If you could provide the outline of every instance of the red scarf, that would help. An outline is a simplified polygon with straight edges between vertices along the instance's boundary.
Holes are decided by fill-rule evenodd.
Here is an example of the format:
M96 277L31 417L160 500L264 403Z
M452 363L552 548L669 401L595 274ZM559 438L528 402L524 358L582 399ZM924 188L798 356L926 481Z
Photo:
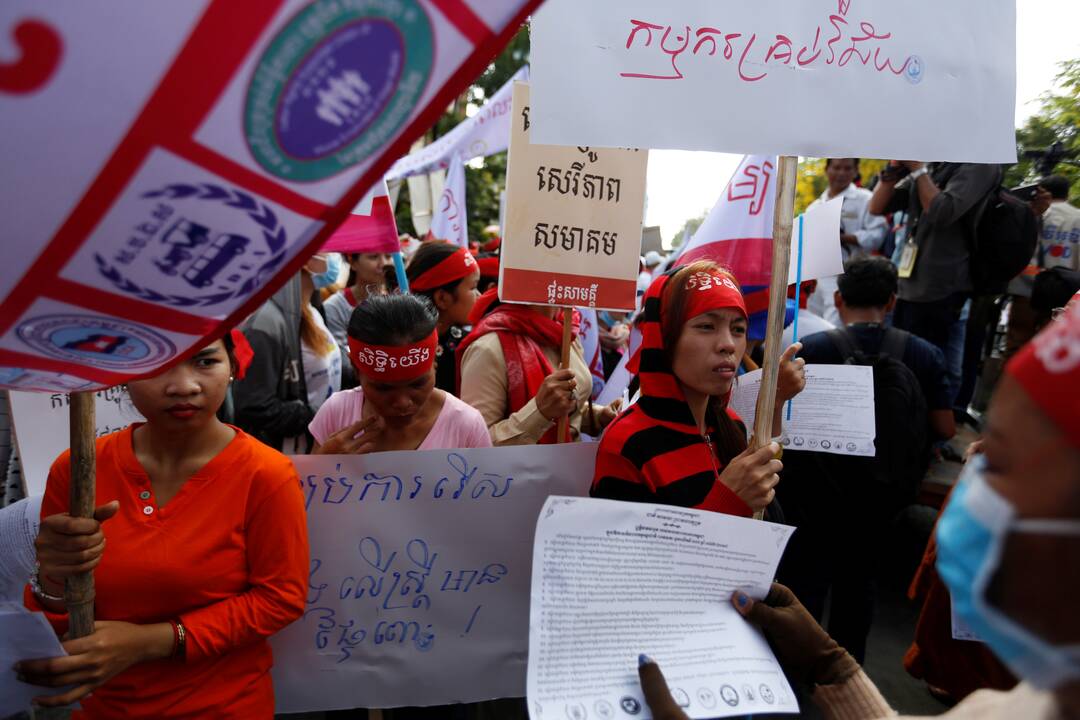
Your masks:
M480 337L492 332L497 334L505 358L508 392L509 414L517 412L536 396L544 379L555 370L543 352L543 346L561 350L563 326L561 320L553 320L521 305L500 304L478 322L470 333L457 348L458 366L458 386L460 390L461 360L468 347ZM540 444L552 444L557 442L555 425L541 437ZM572 332L576 339L579 329L580 315L575 311Z

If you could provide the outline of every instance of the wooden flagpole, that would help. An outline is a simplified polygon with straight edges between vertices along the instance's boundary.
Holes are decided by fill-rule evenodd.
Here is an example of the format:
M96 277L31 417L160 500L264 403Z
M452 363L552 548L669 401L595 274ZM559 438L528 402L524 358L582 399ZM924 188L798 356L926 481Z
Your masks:
M563 307L563 331L560 362L560 369L565 369L569 368L569 364L572 338L572 318L573 308L569 307ZM569 421L569 414L559 419L557 429L557 442L561 443L566 442L570 442ZM576 387L574 391L576 394Z
M759 449L771 442L778 374L778 362L783 350L781 346L785 315L792 229L793 225L798 158L790 156L781 156L779 160L773 230L772 260L766 337L765 341L762 380L756 405L755 418L751 449ZM763 519L763 510L754 513L755 519Z
M70 394L70 460L71 468L70 491L70 514L74 517L93 517L95 505L96 434L95 429L95 392L78 392ZM94 627L94 577L91 571L67 578L65 585L65 600L70 620L69 637L73 639L90 635Z

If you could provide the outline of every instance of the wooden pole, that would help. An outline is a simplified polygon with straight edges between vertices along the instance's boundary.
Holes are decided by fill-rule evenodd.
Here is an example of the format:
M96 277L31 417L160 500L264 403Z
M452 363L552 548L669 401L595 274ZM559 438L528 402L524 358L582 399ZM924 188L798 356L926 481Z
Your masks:
M572 338L572 316L573 310L570 306L563 308L563 331L560 362L560 369L565 369L569 368L569 364ZM559 418L557 429L557 443L570 442L569 415Z
M765 339L762 380L757 400L752 445L752 449L759 449L771 442L778 373L778 362L783 350L781 346L785 315L791 244L798 158L790 156L781 156L779 160L774 218L772 259L766 339ZM763 510L754 514L756 519L763 518Z
M74 517L93 517L95 505L95 471L96 465L95 434L95 392L79 392L70 394L70 460L71 468L70 491L70 514ZM94 631L94 580L92 571L67 578L65 585L65 600L70 620L69 635L72 639L89 635Z

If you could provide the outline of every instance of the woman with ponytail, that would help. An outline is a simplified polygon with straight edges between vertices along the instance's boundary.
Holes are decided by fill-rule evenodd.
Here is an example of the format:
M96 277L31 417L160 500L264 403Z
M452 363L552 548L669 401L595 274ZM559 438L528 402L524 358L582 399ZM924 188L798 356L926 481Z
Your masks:
M457 366L455 356L456 349L465 335L465 327L469 322L469 315L478 297L477 286L480 279L480 270L474 257L467 249L446 242L430 241L422 244L410 261L407 270L410 292L427 298L438 312L436 358L436 388L452 394L456 393Z
M306 428L321 405L341 387L342 359L336 342L325 322L317 291L332 284L339 273L341 257L334 253L313 255L296 278L281 289L245 323L244 331L256 355L249 374L234 386L235 416L238 425L265 443L287 454L305 454L311 450L311 440Z
M641 347L631 364L640 379L641 399L613 422L601 440L591 494L596 497L674 505L747 516L770 505L782 466L777 443L770 443L756 451L749 451L744 424L727 404L746 345L747 313L743 297L734 277L713 262L701 261L667 272L654 280L644 298ZM772 435L781 435L781 405L801 391L805 384L804 360L792 360L800 345L789 346L781 361Z

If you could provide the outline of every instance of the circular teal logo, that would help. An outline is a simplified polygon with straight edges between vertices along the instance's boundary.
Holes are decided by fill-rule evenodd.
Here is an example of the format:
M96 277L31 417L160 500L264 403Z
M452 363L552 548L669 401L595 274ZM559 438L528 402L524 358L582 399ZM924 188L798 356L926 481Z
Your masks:
M433 66L433 31L427 14L417 0L400 0L390 3L373 0L317 0L300 11L275 37L257 64L247 92L244 113L245 137L253 156L264 169L282 179L308 183L328 178L364 160L391 141L419 103Z

